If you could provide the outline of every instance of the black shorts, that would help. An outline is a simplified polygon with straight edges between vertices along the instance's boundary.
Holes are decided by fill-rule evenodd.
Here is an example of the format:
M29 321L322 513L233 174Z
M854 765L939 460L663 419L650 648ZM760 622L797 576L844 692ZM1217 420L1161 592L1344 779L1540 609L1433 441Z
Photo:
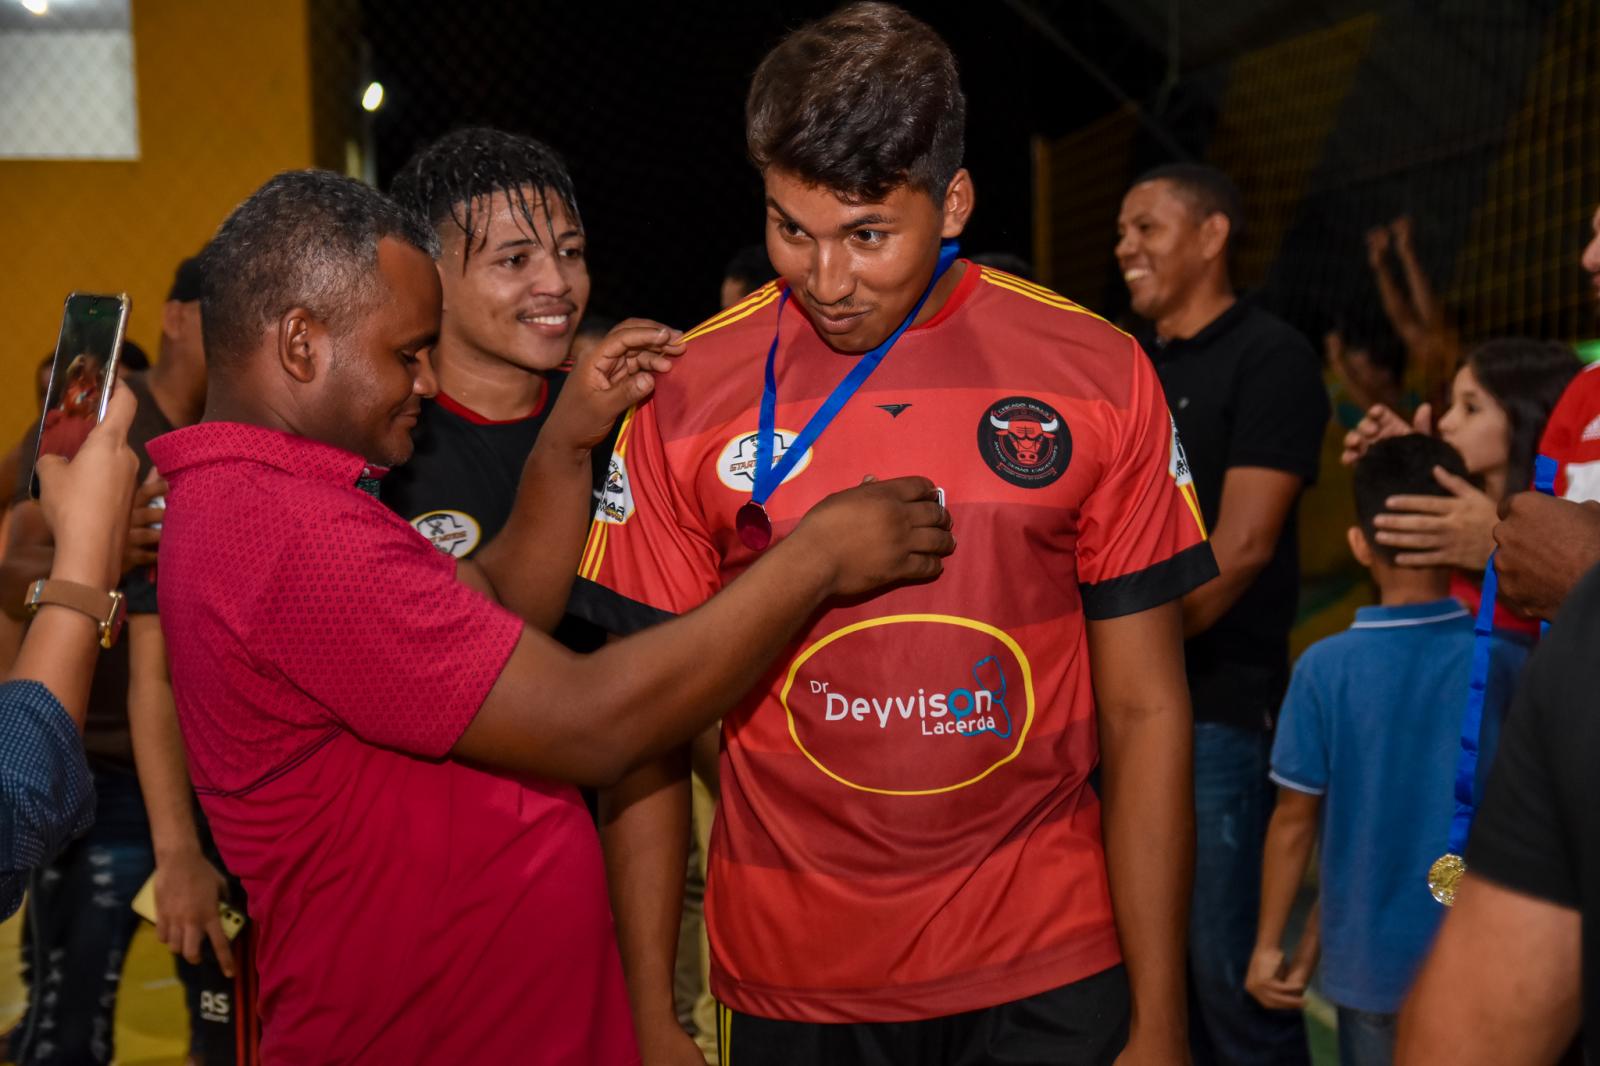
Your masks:
M835 1024L782 1021L752 1016L718 1005L718 1045L721 1066L981 1066L988 1063L1009 1066L1108 1066L1125 1045L1128 1032L1129 994L1124 967L1120 964L1097 975L1020 1000L959 1014L909 1022Z

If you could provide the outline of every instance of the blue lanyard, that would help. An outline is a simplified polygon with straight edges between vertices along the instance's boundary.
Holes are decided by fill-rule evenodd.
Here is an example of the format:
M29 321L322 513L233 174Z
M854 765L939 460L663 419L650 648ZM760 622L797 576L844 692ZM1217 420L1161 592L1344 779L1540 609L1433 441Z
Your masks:
M915 320L937 284L959 255L959 244L951 239L941 243L937 265L930 282L908 315L890 336L860 358L847 376L835 388L775 464L771 461L774 446L777 397L775 364L779 342L783 307L791 293L786 289L780 298L777 323L766 361L763 393L761 399L752 503L762 507L817 439L882 361L892 347Z
M1474 643L1468 694L1461 722L1460 749L1454 783L1455 806L1448 841L1448 852L1459 856L1463 853L1475 812L1475 790L1481 731L1494 630L1494 614L1497 597L1498 579L1495 567L1495 553L1491 553L1483 578L1480 604L1474 627ZM1534 489L1553 496L1557 462L1540 454L1535 461Z

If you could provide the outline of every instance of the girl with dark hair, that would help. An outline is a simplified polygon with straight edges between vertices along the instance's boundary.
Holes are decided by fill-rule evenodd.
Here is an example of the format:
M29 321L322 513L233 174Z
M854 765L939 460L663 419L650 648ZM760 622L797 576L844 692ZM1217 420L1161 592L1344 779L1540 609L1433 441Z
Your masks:
M1422 566L1448 565L1481 572L1493 548L1492 532L1500 502L1510 494L1530 488L1538 440L1555 402L1582 366L1572 350L1561 343L1505 337L1485 342L1470 351L1459 366L1451 386L1451 404L1438 423L1439 436L1461 453L1470 478L1464 480L1441 470L1435 474L1450 496L1398 496L1391 500L1388 512L1375 519L1378 543L1397 549L1399 565ZM1385 409L1381 421L1409 429L1399 417Z

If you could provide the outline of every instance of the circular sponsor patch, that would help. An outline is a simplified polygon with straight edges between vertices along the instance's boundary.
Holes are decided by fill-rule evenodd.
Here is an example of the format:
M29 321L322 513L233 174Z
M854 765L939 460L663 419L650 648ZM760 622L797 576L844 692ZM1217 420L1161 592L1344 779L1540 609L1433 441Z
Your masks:
M885 795L918 796L952 792L974 785L1022 754L1035 714L1032 672L1024 652L1009 634L985 622L953 615L909 614L880 617L843 626L804 648L792 661L779 696L795 746L823 774L848 788ZM885 648L903 649L899 654L885 655Z
M978 448L984 462L1005 481L1024 488L1042 488L1056 481L1068 467L1071 451L1070 432L1058 412L1043 402L1026 396L1014 396L997 401L986 408L978 424Z
M440 551L455 558L461 558L471 553L479 545L481 538L481 528L473 517L462 512L453 510L434 510L418 516L411 520L411 524Z
M757 460L758 433L752 432L734 437L726 444L717 461L717 471L722 482L731 489L746 494L753 490ZM788 450L798 436L796 432L778 428L773 431L776 438L770 462L776 464ZM809 466L814 451L808 449L784 479L784 484L796 477Z

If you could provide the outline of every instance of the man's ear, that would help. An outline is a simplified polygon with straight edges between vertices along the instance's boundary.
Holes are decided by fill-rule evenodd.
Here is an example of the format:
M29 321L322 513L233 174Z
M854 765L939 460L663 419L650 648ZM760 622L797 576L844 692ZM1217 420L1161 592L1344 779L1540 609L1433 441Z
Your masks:
M449 310L447 293L448 289L445 276L446 268L445 264L446 256L443 255L434 263L439 276L441 296L441 314Z
M1370 543L1359 525L1352 525L1347 531L1347 538L1349 546L1353 555L1362 566L1370 569L1373 565L1374 559L1374 553Z
M1231 232L1231 224L1227 216L1219 212L1213 212L1200 225L1200 246L1203 256L1208 260L1214 260L1224 255Z
M291 378L302 384L309 384L327 370L329 347L327 331L307 308L297 307L291 309L280 318L277 330L277 351L280 365Z
M957 237L963 232L975 206L975 191L971 176L965 168L960 168L952 178L945 192L943 203L943 224L940 237L948 240Z

